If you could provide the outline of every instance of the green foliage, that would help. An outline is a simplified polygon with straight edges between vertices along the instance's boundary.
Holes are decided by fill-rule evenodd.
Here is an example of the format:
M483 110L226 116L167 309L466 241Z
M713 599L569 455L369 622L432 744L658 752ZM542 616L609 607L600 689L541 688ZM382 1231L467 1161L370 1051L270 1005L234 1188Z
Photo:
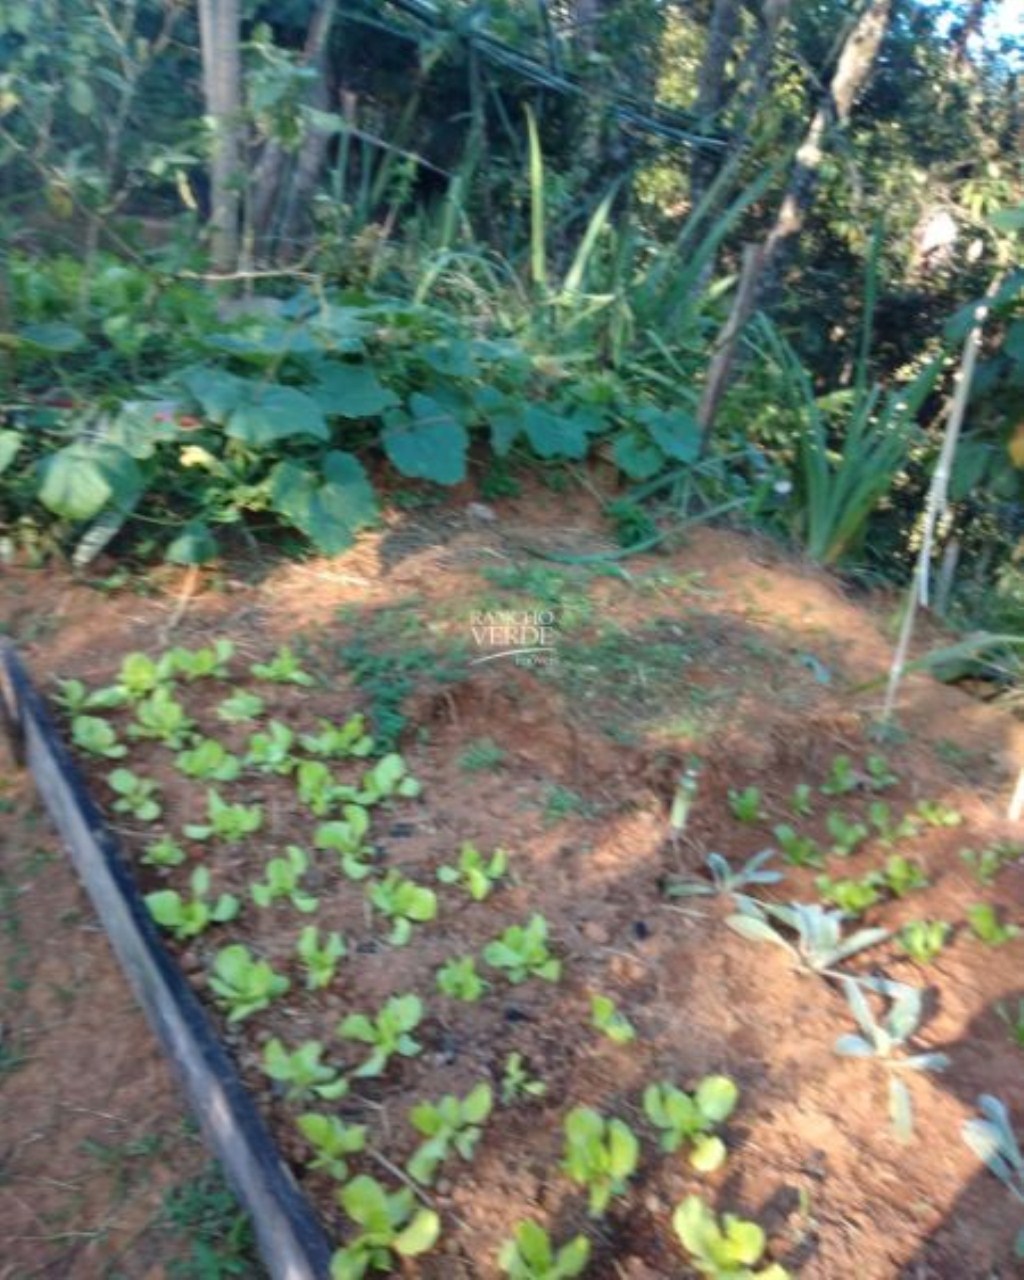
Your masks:
M296 788L298 799L308 807L316 817L325 817L343 797L351 797L355 794L351 788L340 786L333 777L328 766L321 760L317 760L297 762L288 757L288 769L296 764Z
M684 1144L690 1146L690 1164L700 1172L709 1172L720 1167L727 1155L724 1141L710 1131L726 1120L734 1111L739 1095L735 1083L726 1076L714 1075L701 1079L692 1095L669 1083L653 1084L646 1087L643 1102L645 1114L652 1124L661 1131L660 1146L663 1151L671 1153L678 1151Z
M939 801L924 800L919 803L914 815L930 826L943 827L953 827L961 825L964 817L957 810Z
M313 755L332 759L353 758L362 758L372 754L375 740L366 733L364 716L357 714L349 718L343 725L337 726L324 719L318 720L318 733L300 735L300 742L303 749Z
M852 918L862 914L881 899L879 875L870 874L859 880L850 878L835 880L827 876L816 877L815 883L824 900L839 908L844 915Z
M508 868L508 855L505 849L496 849L489 859L485 859L472 843L466 842L461 847L457 866L442 865L437 872L438 880L447 885L461 884L472 899L479 902L486 899L500 880L506 875Z
M773 834L778 842L786 862L794 866L819 867L824 864L824 854L813 838L801 835L789 824L779 824L773 828Z
M321 944L317 925L307 925L302 931L296 946L296 952L306 972L306 985L308 990L319 990L328 986L333 979L338 961L348 953L344 937L338 932L327 932Z
M422 1047L411 1035L423 1018L423 1003L416 995L409 995L390 997L375 1019L363 1014L349 1014L338 1027L338 1035L371 1046L371 1054L353 1074L358 1078L376 1077L383 1074L392 1055L411 1057L420 1054Z
M978 903L967 908L967 920L973 934L981 941L989 946L1001 946L1017 937L1020 933L1020 927L1012 923L1004 924L1000 921L997 909L990 904Z
M406 1169L416 1181L428 1186L432 1184L439 1167L453 1150L466 1161L471 1159L482 1133L482 1125L490 1115L494 1103L490 1085L482 1083L474 1087L462 1100L452 1095L445 1095L435 1104L419 1103L409 1111L410 1124L426 1138L407 1161Z
M305 687L312 687L315 683L314 677L304 671L298 658L290 646L282 645L267 663L254 663L249 670L255 678L277 683L294 684Z
M249 740L245 764L261 771L287 776L295 768L296 762L291 753L295 738L293 731L278 721L272 719L265 729L254 733Z
M186 853L172 837L166 835L147 846L140 860L146 865L161 867L171 867L180 865L186 861Z
M488 988L488 984L478 973L474 956L451 957L437 970L436 983L440 992L452 998L467 1002L474 1002L481 998Z
M435 1211L416 1207L412 1191L407 1188L389 1194L374 1178L360 1174L340 1190L338 1198L346 1214L359 1228L358 1233L331 1258L331 1280L362 1280L368 1270L393 1271L394 1254L401 1258L416 1257L430 1250L440 1235L440 1220Z
M880 755L874 754L866 758L867 784L873 790L883 790L898 785L899 778L891 769L886 758Z
M251 896L256 905L264 908L281 899L287 899L299 912L310 913L317 909L318 900L301 888L300 881L309 869L308 856L300 846L288 845L285 856L272 859L266 865L264 882L256 882L251 885Z
M919 830L918 823L912 815L907 815L898 821L894 820L890 805L881 801L872 801L868 808L868 818L877 833L881 843L888 846L896 844L899 840L915 836Z
M234 804L224 801L217 790L211 789L207 792L207 812L208 822L204 824L185 824L184 833L189 839L203 841L215 838L234 844L240 843L248 836L260 830L263 820L263 808L259 805Z
M500 767L505 758L506 752L490 738L483 738L469 744L458 758L459 767L468 772L488 772Z
M770 942L787 950L800 966L815 974L829 974L835 965L874 945L888 936L888 931L882 928L861 929L848 937L843 937L844 914L840 911L827 911L819 904L767 904L763 907L748 899L740 912L727 918L726 923L742 936L754 941ZM778 932L769 921L772 917L795 935L794 943Z
M711 883L693 878L671 878L666 882L665 891L669 897L680 897L719 894L738 894L750 886L777 883L783 878L780 872L767 868L766 864L774 855L774 851L768 848L753 856L735 872L727 860L717 852L709 853L705 861L711 875Z
M367 896L371 904L392 922L392 929L388 939L394 946L404 946L411 940L413 923L422 923L434 920L437 914L437 897L432 889L416 884L393 869L382 880L370 885Z
M1024 1051L1024 1000L1019 1000L1015 1014L1004 1001L997 1004L997 1013L1008 1029L1010 1041Z
M326 822L317 827L314 837L314 843L317 848L333 851L338 854L343 871L351 880L361 880L370 875L372 869L367 863L373 852L366 839L370 823L366 809L356 804L346 804L343 808L343 819Z
M205 781L230 782L235 780L240 773L241 763L237 757L229 753L221 742L208 738L202 738L197 741L194 746L178 755L176 759L176 767L187 776Z
M720 1222L710 1208L697 1195L689 1195L673 1212L672 1225L694 1268L702 1275L718 1280L787 1280L788 1274L779 1264L772 1264L762 1269L753 1270L762 1260L766 1245L765 1233L757 1224L727 1213Z
M517 1052L513 1052L508 1055L504 1067L501 1088L501 1100L503 1105L510 1106L520 1099L535 1099L545 1096L548 1087L542 1080L531 1077L526 1067L523 1055Z
M531 1221L522 1221L515 1227L513 1239L504 1244L498 1256L498 1265L511 1280L569 1280L582 1274L590 1255L590 1244L585 1236L579 1235L561 1247L555 1248L546 1230Z
M635 1135L626 1123L616 1118L608 1119L589 1107L577 1106L567 1116L564 1124L566 1141L563 1169L571 1179L587 1189L590 1216L601 1217L607 1211L613 1196L625 1194L628 1180L636 1170L639 1157L639 1144Z
M265 1043L263 1057L263 1071L272 1079L286 1086L285 1095L288 1101L309 1100L312 1096L334 1102L348 1093L348 1083L335 1069L321 1062L324 1046L318 1041L306 1041L293 1051L287 1050L279 1039L275 1037Z
M122 690L117 685L90 691L79 679L58 680L58 693L54 700L69 716L76 717L94 710L105 710L114 709L122 705L126 699Z
M853 853L870 835L867 825L858 821L850 821L837 811L830 811L826 817L826 826L832 841L831 852L838 856L846 857Z
M194 723L187 714L183 705L175 699L171 690L165 686L158 686L153 692L139 701L136 706L136 720L128 725L127 733L131 738L156 739L175 751L180 751L192 734Z
M161 661L161 669L173 676L181 676L190 682L204 678L227 679L230 673L228 665L234 653L234 643L226 638L218 638L212 645L194 650L179 647L169 650Z
M349 1171L346 1157L363 1152L366 1148L366 1126L347 1124L334 1115L328 1116L316 1113L305 1113L297 1118L297 1125L303 1136L314 1149L314 1158L308 1162L308 1168L324 1171L339 1182L347 1181Z
M421 792L421 784L409 774L404 760L398 753L392 753L383 757L363 776L361 792L357 798L359 803L371 806L393 797L416 798Z
M257 959L244 944L231 944L221 949L214 958L213 971L209 979L210 988L228 1011L228 1021L235 1023L269 1007L271 1002L288 991L291 984L286 977L275 972L268 962Z
M561 962L549 954L547 943L548 937L548 926L545 918L535 913L526 925L511 925L501 936L485 946L482 955L486 963L504 972L511 982L520 983L532 976L553 982L559 979L561 972Z
M845 755L839 755L833 759L828 777L820 788L822 795L831 796L846 794L857 789L859 784L859 778L850 758Z
M156 661L143 652L133 652L123 657L115 686L124 701L138 702L165 686L172 676L172 665L166 660Z
M980 884L986 887L990 887L1003 869L1021 858L1021 848L1011 842L998 842L979 850L963 849L960 853L961 859L971 868Z
M793 814L798 817L811 817L813 812L813 789L809 784L801 783L795 786L790 802L790 808Z
M730 789L728 795L729 805L734 816L740 821L746 823L755 823L763 820L766 816L762 807L762 798L760 789L755 786L748 786L742 790Z
M262 714L264 707L264 700L257 695L244 690L237 690L226 698L218 705L217 714L219 718L229 723L238 723L254 720Z
M920 964L930 964L942 951L951 933L951 926L943 921L933 921L919 920L906 923L896 936L898 944L908 957Z
M185 898L174 890L158 890L145 895L146 906L156 923L173 933L178 940L186 940L202 933L210 924L227 922L238 916L239 902L232 894L222 894L212 905L208 900L211 880L209 871L204 865L195 868L190 878L191 898Z
M1014 1132L1007 1107L1001 1100L992 1095L983 1094L977 1099L982 1118L975 1117L965 1122L962 1129L963 1140L1003 1184L1018 1203L1024 1204L1024 1156ZM1015 1239L1015 1256L1020 1259L1024 1258L1024 1226Z
M591 998L591 1017L592 1025L614 1043L621 1045L633 1042L636 1037L636 1030L626 1017L617 1009L614 1001L609 997L595 993Z
M107 777L108 784L118 797L113 804L115 812L130 814L142 822L153 822L161 815L162 808L157 798L158 787L155 780L143 778L124 768L116 768Z
M882 874L882 880L886 889L896 897L902 897L915 890L926 888L929 882L920 866L904 856L894 854L887 858Z
M73 745L92 754L112 759L123 758L127 753L127 747L118 741L115 730L105 721L98 717L83 714L75 716L71 724Z

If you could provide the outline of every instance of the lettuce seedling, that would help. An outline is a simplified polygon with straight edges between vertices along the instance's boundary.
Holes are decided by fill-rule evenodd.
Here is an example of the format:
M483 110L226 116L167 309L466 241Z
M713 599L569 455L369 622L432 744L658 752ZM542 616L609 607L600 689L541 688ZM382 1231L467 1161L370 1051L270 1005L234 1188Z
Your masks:
M144 850L141 860L145 865L164 867L171 867L179 865L186 861L186 853L172 837L166 835L152 843Z
M419 885L403 876L396 870L390 870L384 879L369 886L367 896L371 905L392 921L392 929L388 940L395 946L407 945L412 935L412 924L435 920L437 913L437 896L433 890Z
M823 795L832 796L845 794L856 790L859 784L859 778L849 757L845 755L839 755L833 759L829 775L825 782L820 789Z
M124 768L116 768L108 775L107 782L119 798L112 803L115 812L130 814L141 822L154 822L161 814L162 808L156 797L158 789L157 784L154 780L141 777Z
M285 1098L293 1102L315 1097L334 1102L348 1093L348 1082L337 1070L321 1062L323 1045L316 1041L306 1041L293 1051L288 1051L277 1037L268 1041L264 1048L263 1071L271 1078L286 1085Z
M370 824L369 815L365 809L355 804L346 804L343 809L344 820L329 821L320 825L314 834L314 843L317 848L336 852L339 856L342 869L348 878L358 881L370 876L372 868L366 862L373 857L373 851L366 839Z
M229 753L221 743L211 738L201 738L191 749L181 752L176 758L176 767L186 776L205 781L230 782L236 780L241 770L241 763L237 757Z
M750 886L776 883L782 880L782 874L774 869L766 869L766 864L774 855L774 850L766 849L753 856L739 870L733 871L726 857L716 852L709 853L705 861L711 875L711 883L691 878L671 879L665 884L665 893L671 897L682 897L721 894L730 894L743 897L742 891Z
M652 1124L662 1132L660 1144L662 1150L669 1153L677 1152L684 1144L691 1146L690 1164L701 1173L718 1169L728 1153L722 1139L710 1131L731 1116L738 1100L738 1088L730 1078L713 1074L701 1080L693 1094L689 1094L668 1083L652 1084L645 1090L643 1102L645 1113Z
M209 981L211 988L228 1011L228 1022L240 1021L268 1007L272 1000L287 992L290 986L289 979L275 972L268 962L256 959L244 944L232 944L219 951L214 961L214 969Z
M544 917L535 913L526 925L510 926L501 936L485 946L482 953L484 961L489 965L505 972L510 982L519 983L532 976L553 982L558 980L561 974L561 962L550 955L547 945L548 925Z
M908 1071L936 1071L945 1069L950 1060L944 1053L902 1054L908 1041L919 1029L923 1011L923 992L915 988L883 980L877 987L892 1003L883 1024L876 1021L859 985L845 978L843 984L847 1000L861 1034L845 1034L836 1041L835 1051L842 1056L876 1059L886 1070L889 1081L889 1113L895 1134L902 1141L908 1141L913 1131L913 1117L910 1092L900 1073Z
M171 690L162 685L136 705L136 721L128 726L127 732L130 737L158 740L174 750L181 750L192 735L194 724L182 704L176 701Z
M244 763L261 771L281 775L286 775L292 772L297 763L291 752L295 739L293 731L277 720L271 720L264 731L255 732L250 738Z
M743 823L755 823L763 820L766 816L762 806L762 795L760 789L755 786L748 786L742 790L730 789L728 793L728 800L733 816Z
M90 691L85 684L76 679L58 680L58 692L54 700L68 715L75 716L95 710L109 710L122 706L126 700L126 695L116 685Z
M335 759L344 758L364 758L372 754L374 747L374 739L366 733L365 719L360 713L351 717L341 726L332 725L327 719L318 720L318 733L301 735L300 742L303 749L315 756Z
M331 1263L331 1280L360 1280L371 1270L390 1272L394 1270L394 1255L404 1258L419 1256L432 1248L440 1235L440 1219L434 1210L415 1207L413 1192L407 1188L389 1194L374 1178L360 1174L340 1190L339 1197L342 1208L361 1230L346 1246L334 1253Z
M496 849L489 860L485 859L472 843L466 842L461 847L457 866L443 865L437 871L437 879L447 885L461 884L474 901L483 901L489 896L495 886L508 871L508 853L503 849Z
M851 855L868 837L870 833L866 825L856 821L849 821L841 814L832 810L826 817L826 826L833 843L830 851L835 855L845 857Z
M907 923L900 931L896 939L898 944L908 957L920 964L930 963L937 957L944 947L951 932L951 925L943 921L930 921L920 920Z
M452 957L437 971L436 982L438 989L447 996L466 1002L474 1002L482 997L489 985L477 972L474 956Z
M319 932L316 925L308 925L302 930L296 948L297 954L306 972L306 985L309 990L324 989L333 979L338 961L347 955L347 946L343 935L337 932L326 933L322 945L319 940Z
M170 667L164 662L156 662L145 653L135 652L125 656L120 667L115 686L126 701L139 701L165 685L170 681L172 674Z
M242 690L237 690L222 701L217 708L217 714L218 718L228 723L240 723L257 719L264 711L265 704L263 699L258 695Z
M127 747L118 741L114 728L101 718L88 715L77 715L72 721L72 740L74 745L89 753L111 759L123 758L127 753Z
M234 644L226 638L218 638L212 645L194 650L190 650L180 647L169 650L164 656L161 662L161 667L172 675L181 676L190 682L203 678L227 679L229 675L228 664L234 653Z
M407 767L401 755L392 753L383 757L363 777L361 790L356 798L360 804L371 806L396 796L406 798L414 798L420 795L422 788L420 783L407 772Z
M824 853L811 837L799 835L791 825L779 824L773 828L773 834L778 842L787 863L794 866L819 868L824 865Z
M801 783L796 785L790 800L790 810L796 817L810 817L813 813L813 806L812 802L813 790L809 784Z
M989 888L1003 869L1007 866L1019 860L1024 852L1019 845L1007 841L995 843L979 851L964 849L960 850L960 857L973 871L980 884Z
M890 768L887 760L882 755L874 754L866 758L867 784L871 789L876 791L890 788L898 784L899 778Z
M881 900L879 886L883 881L877 873L871 873L859 880L854 878L836 879L823 875L816 878L815 883L824 900L839 908L842 913L848 917L857 917Z
M225 802L216 790L210 789L207 794L207 807L208 823L199 825L186 824L182 830L189 839L203 841L213 838L221 839L228 843L238 843L261 828L263 819L263 808L259 805L249 806Z
M609 997L599 994L593 994L591 998L591 1024L614 1043L620 1045L632 1042L636 1039L636 1030L626 1017L617 1009L614 1001Z
M891 855L887 860L882 874L882 878L886 889L896 897L902 897L911 891L927 887L929 883L925 874L918 864L901 855Z
M902 839L914 837L918 832L919 825L912 815L907 815L898 821L894 820L890 805L882 801L873 801L868 808L869 821L878 834L880 842L886 846L892 846Z
M204 865L195 868L190 878L191 899L184 898L175 890L159 890L147 894L144 899L152 917L160 926L172 932L179 941L198 936L211 924L228 922L238 916L239 900L231 894L222 894L212 905L208 900L211 880L209 871Z
M517 1052L508 1054L504 1067L501 1088L501 1101L504 1106L514 1105L516 1101L542 1097L546 1094L547 1086L542 1080L530 1076L526 1068L523 1055Z
M753 1270L762 1259L766 1245L766 1235L760 1225L726 1213L720 1223L713 1211L697 1195L690 1195L676 1207L672 1220L673 1227L693 1266L701 1275L717 1280L788 1280L788 1272L777 1263L759 1270Z
M863 929L844 939L842 932L845 915L840 911L828 911L819 903L768 904L763 908L748 899L743 910L728 917L725 922L740 935L752 940L770 942L788 951L801 967L813 974L828 976L843 976L832 971L835 965L888 937L888 931L880 927ZM778 932L769 922L769 915L795 934L795 944Z
M938 801L921 800L915 811L915 815L928 825L938 827L953 827L961 825L964 819L960 812Z
M332 775L327 765L320 760L299 762L296 773L297 793L298 799L309 808L316 817L325 817L337 803L343 799L352 799L359 793L353 788L339 785Z
M298 1117L297 1126L302 1134L314 1149L314 1158L308 1162L310 1168L323 1171L342 1183L348 1178L348 1167L345 1157L365 1151L367 1126L346 1124L336 1116L327 1116L315 1113L307 1113Z
M252 664L250 671L254 677L276 683L291 683L310 688L316 683L313 677L301 668L301 664L291 648L286 645L279 648L276 654L269 662Z
M562 1167L569 1177L587 1189L589 1212L592 1217L603 1217L614 1195L624 1195L629 1177L636 1171L639 1154L639 1142L627 1123L615 1118L608 1120L598 1112L588 1107L580 1106L573 1109L565 1119L566 1148Z
M436 1104L420 1103L409 1111L410 1124L426 1139L407 1161L406 1168L412 1178L425 1185L431 1185L439 1167L453 1150L464 1160L470 1160L482 1133L482 1125L490 1115L493 1105L493 1096L490 1084L482 1083L474 1087L462 1100L453 1095L445 1095Z
M414 1057L422 1051L422 1045L409 1034L416 1029L423 1017L423 1005L419 997L409 994L390 998L375 1018L362 1014L351 1014L344 1019L337 1030L340 1036L371 1046L371 1054L353 1074L358 1078L376 1077L383 1073L394 1053L404 1057Z
M318 908L318 900L300 887L300 881L309 869L308 855L297 845L288 845L285 856L271 859L266 866L264 880L251 885L251 896L256 905L264 908L281 899L287 899L298 911L309 914Z
M962 1135L967 1144L1019 1203L1024 1203L1024 1158L1012 1126L1008 1110L1004 1103L993 1095L984 1094L979 1096L978 1103L983 1118L973 1118L963 1124ZM1024 1227L1016 1235L1014 1250L1017 1259L1024 1259Z
M505 1243L499 1254L498 1263L504 1273L512 1280L569 1280L582 1274L590 1255L590 1243L584 1235L578 1235L565 1245L556 1249L546 1230L531 1221L523 1221L515 1227L513 1239Z
M1000 922L996 908L989 904L974 904L967 909L967 920L972 931L979 940L990 946L1001 946L1017 937L1021 928L1011 923L1005 925Z

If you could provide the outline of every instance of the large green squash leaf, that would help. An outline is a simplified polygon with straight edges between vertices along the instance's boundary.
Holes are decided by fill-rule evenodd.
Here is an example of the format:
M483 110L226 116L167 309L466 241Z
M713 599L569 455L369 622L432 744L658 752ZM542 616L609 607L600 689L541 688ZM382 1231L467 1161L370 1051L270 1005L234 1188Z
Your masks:
M442 406L429 397L416 393L410 399L411 418L405 414L392 414L382 437L387 456L399 472L406 476L426 479L442 484L457 484L465 478L469 436L464 426Z
M202 408L204 414L215 424L223 425L228 435L254 448L262 448L289 437L306 436L325 441L330 437L323 413L313 397L297 388L242 378L215 367L203 367L189 371L183 381Z
M318 385L310 390L325 415L354 419L374 417L399 404L397 396L380 383L372 366L364 363L331 362L322 363L318 371Z
M588 445L586 426L581 418L574 416L557 416L532 404L526 408L523 418L523 426L532 449L540 458L564 458L581 459L586 456Z
M142 476L134 460L124 451L112 445L82 441L71 444L43 459L40 464L40 488L38 496L43 505L60 517L72 520L87 520L93 518L109 503L123 506L133 502L142 485Z
M701 440L700 429L694 417L684 410L665 411L648 407L637 414L637 418L645 427L653 440L666 456L684 463L695 462L699 455Z
M377 509L372 487L361 464L352 454L331 450L323 456L320 472L288 461L279 463L270 475L270 497L274 509L307 536L321 552L330 555L337 554L351 545L357 530L373 519Z
M0 435L0 474L12 463L20 448L22 439L20 433L14 430L1 430Z

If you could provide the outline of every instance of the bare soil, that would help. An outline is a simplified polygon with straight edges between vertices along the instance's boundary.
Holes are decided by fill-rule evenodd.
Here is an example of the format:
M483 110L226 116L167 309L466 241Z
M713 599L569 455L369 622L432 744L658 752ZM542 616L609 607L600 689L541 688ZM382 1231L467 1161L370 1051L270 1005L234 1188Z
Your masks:
M706 528L666 553L581 565L543 561L533 551L588 554L602 548L596 506L587 495L530 493L495 505L496 520L458 503L395 518L344 557L269 568L259 582L211 580L178 618L177 579L155 580L153 598L103 594L58 574L11 573L0 582L0 615L44 687L52 675L105 683L127 651L232 638L235 675L267 698L270 714L299 730L361 711L406 717L399 746L424 795L374 816L377 862L429 885L464 842L510 850L513 880L481 905L439 886L440 916L396 949L354 885L321 854L310 886L321 900L315 923L345 932L350 953L327 993L306 993L293 951L305 918L288 905L254 908L179 950L186 971L202 993L216 947L243 939L293 979L288 999L223 1033L296 1167L308 1155L287 1107L258 1067L264 1041L323 1039L331 1062L354 1067L360 1051L333 1034L345 1013L375 1011L389 995L415 990L427 1004L420 1057L393 1062L381 1081L356 1081L338 1112L369 1127L378 1154L399 1167L417 1144L405 1114L412 1103L500 1080L507 1055L517 1051L548 1088L543 1099L495 1111L471 1167L454 1160L426 1196L445 1220L441 1245L406 1271L433 1280L497 1276L496 1253L518 1220L535 1218L561 1240L586 1231L597 1280L690 1275L670 1225L672 1208L691 1191L765 1226L773 1259L814 1280L1014 1276L1012 1242L1024 1214L959 1137L980 1092L998 1094L1024 1126L1024 1060L997 1011L1024 998L1024 934L998 949L982 945L964 924L968 905L988 901L1024 925L1024 868L1018 860L990 888L978 884L959 852L1022 836L1000 818L1020 756L1016 721L920 676L907 681L898 743L880 748L869 735L890 646L890 600L847 595L839 583L757 539ZM0 940L7 981L0 1128L6 1185L0 1191L1 1276L160 1276L152 1223L164 1184L199 1158L192 1144L173 1144L124 1204L109 1179L79 1176L76 1154L108 1112L119 1136L136 1142L174 1130L180 1104L73 880L17 779L0 865L20 923ZM927 829L898 848L926 870L929 887L871 908L864 921L895 930L911 919L949 920L954 937L933 965L915 966L890 939L848 965L929 988L928 1018L917 1045L950 1054L950 1070L912 1080L917 1135L903 1146L888 1131L884 1073L872 1063L837 1057L832 1046L853 1025L841 990L795 970L784 951L743 940L724 925L722 899L667 899L666 879L699 871L710 849L738 864L772 842L771 826L787 821L823 841L828 809L862 817L873 795L816 796L814 819L795 821L787 805L797 783L820 787L838 753L860 761L882 749L900 779L883 797L897 814L936 800L962 814L961 826ZM696 1175L682 1156L662 1157L640 1105L645 1084L666 1079L688 1088L710 1071L732 1075L742 1094L726 1130L729 1158L716 1174ZM640 1172L603 1221L587 1219L584 1194L560 1172L563 1115L581 1102L628 1120L644 1143ZM564 979L511 986L498 975L479 1003L460 1004L437 993L433 973L447 957L470 953L535 911L547 917ZM223 793L265 805L267 825L248 846L189 846L212 869L215 888L241 894L288 842L310 848L314 820L298 806L290 780L249 773ZM557 661L535 668L478 659L472 615L494 609L556 611ZM202 788L183 779L162 747L133 751L130 767L162 783L168 831L202 819ZM319 682L315 691L252 683L245 668L291 641ZM228 686L212 681L183 689L204 729L237 749L246 735L212 716ZM636 1043L617 1047L589 1025L592 993L610 994L638 1030ZM668 839L667 815L678 775L698 759L700 787L684 842ZM329 1178L300 1170L300 1179L338 1240L346 1231ZM730 813L728 790L753 785L764 793L768 820L744 825ZM786 879L768 891L777 901L815 900L814 872L780 865ZM874 841L827 871L858 876L883 864L890 851ZM190 866L163 873L139 867L140 886L184 885ZM136 855L154 833L119 821L123 841ZM354 1165L395 1185L381 1162L369 1155ZM497 746L501 758L473 767L481 741ZM104 769L88 765L97 796L109 802ZM67 1011L58 990L72 983L76 997Z

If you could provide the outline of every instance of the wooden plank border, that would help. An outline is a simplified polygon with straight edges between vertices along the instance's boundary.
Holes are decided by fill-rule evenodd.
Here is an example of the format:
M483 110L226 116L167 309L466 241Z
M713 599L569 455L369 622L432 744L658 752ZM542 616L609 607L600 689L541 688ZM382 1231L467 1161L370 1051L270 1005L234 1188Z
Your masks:
M46 707L12 645L0 644L0 721L10 737L14 757L29 770L41 798L90 897L121 966L153 1030L176 1071L208 1145L221 1164L240 1201L252 1219L261 1256L273 1280L328 1280L331 1249L322 1227L280 1155L201 1004L160 939L113 834L90 795L81 774L59 736Z

